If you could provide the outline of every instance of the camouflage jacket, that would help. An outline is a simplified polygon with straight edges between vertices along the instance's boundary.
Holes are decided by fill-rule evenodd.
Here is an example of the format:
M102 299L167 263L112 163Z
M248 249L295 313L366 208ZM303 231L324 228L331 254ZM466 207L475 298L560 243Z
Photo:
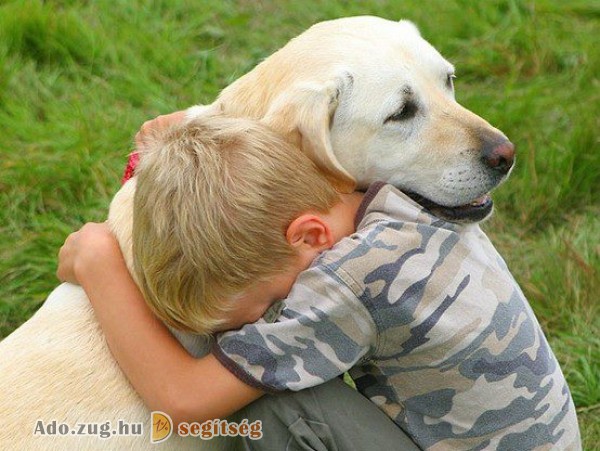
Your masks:
M374 184L366 194L357 216L357 232L335 244L298 277L276 323L261 321L221 335L212 353L242 381L267 391L298 390L314 386L349 371L359 390L393 419L421 448L434 450L463 449L581 449L575 408L561 369L525 297L491 242L476 224L460 225L438 219L390 185Z

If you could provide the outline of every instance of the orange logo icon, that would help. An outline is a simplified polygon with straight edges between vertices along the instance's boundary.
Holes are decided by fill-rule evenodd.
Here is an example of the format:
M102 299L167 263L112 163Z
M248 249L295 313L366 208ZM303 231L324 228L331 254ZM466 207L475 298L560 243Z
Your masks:
M160 443L167 440L172 434L173 426L172 421L169 415L163 412L159 411L151 411L151 443L153 444Z

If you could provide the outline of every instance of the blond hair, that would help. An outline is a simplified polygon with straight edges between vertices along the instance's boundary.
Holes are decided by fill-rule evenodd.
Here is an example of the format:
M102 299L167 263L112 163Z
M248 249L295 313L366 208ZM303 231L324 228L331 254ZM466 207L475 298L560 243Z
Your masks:
M305 211L326 212L339 201L339 195L308 158L269 128L257 122L245 119L210 116L168 130L157 141L142 152L141 160L136 170L137 184L134 203L133 253L135 273L146 301L157 316L173 327L202 334L212 333L224 321L226 312L231 308L231 299L260 280L265 280L288 267L295 252L287 242L285 233L290 222Z

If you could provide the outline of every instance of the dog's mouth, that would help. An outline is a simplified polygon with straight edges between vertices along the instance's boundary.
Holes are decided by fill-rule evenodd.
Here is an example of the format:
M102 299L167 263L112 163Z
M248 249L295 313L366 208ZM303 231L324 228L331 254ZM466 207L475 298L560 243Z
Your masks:
M416 202L436 216L449 221L456 222L477 222L483 220L492 212L493 206L493 201L489 193L483 195L464 205L452 207L444 206L436 203L425 197L413 192L404 192Z

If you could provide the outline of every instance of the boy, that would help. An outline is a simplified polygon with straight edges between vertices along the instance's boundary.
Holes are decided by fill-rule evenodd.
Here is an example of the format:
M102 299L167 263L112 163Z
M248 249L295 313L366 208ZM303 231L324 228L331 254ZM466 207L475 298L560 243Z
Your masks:
M204 334L240 326L258 319L274 299L285 297L297 274L312 261L317 252L354 231L353 218L361 196L357 194L340 196L307 158L268 130L252 122L214 117L195 122L190 126L173 130L161 140L163 145L145 143L140 133L136 138L144 156L141 166L136 167L137 185L135 205L137 276L154 310L171 325ZM158 358L164 344L153 341L166 330L147 310L140 297L139 304L115 302L107 311L96 300L121 298L123 288L138 292L126 272L122 270L118 247L104 225L89 224L71 236L61 251L60 279L77 281L65 271L68 260L75 269L85 258L73 259L74 242L91 237L95 243L81 247L82 255L98 246L105 273L95 273L90 284L84 276L80 281L87 289L112 351L118 359L121 354L133 353L147 363L133 366L129 377L141 383L153 381L144 388L134 383L150 407L169 412L176 424L183 420L198 420L203 416L189 415L183 401L195 398L191 405L198 403L222 410L208 410L204 420L236 410L227 406L231 394L249 395L235 404L240 406L263 394L257 390L237 390L246 387L222 367L219 375L198 367L194 384L210 383L209 395L195 389L189 392L181 380L190 368L205 362L192 359L166 334L174 345L168 355L177 359L167 362ZM417 449L409 437L375 406L341 380L337 379L301 393L274 397L267 396L238 413L238 423L262 421L263 439L245 444L252 449L276 450L310 443L318 449L364 450L374 446L379 449L398 448L408 451ZM154 121L160 129L183 120L183 115L173 114ZM281 233L273 233L273 222L281 223ZM113 334L109 325L128 326ZM330 236L319 235L326 222ZM226 395L220 395L215 382L219 383ZM154 361L161 362L156 368L147 365ZM342 413L355 411L351 419ZM271 274L267 282L257 280ZM119 294L106 293L116 287ZM222 221L228 211L231 220ZM236 296L243 287L244 296ZM340 215L346 208L353 211Z
M75 251L72 278L80 282L88 294L119 363L149 407L163 409L180 419L209 419L233 412L268 391L299 390L321 384L350 369L360 389L424 449L528 449L541 446L578 449L580 445L574 407L562 373L529 306L498 254L477 226L451 224L434 217L390 185L373 184L362 200L356 195L328 198L322 205L293 210L271 223L272 212L291 198L283 195L275 206L267 201L257 209L234 200L279 191L278 182L265 183L266 176L283 170L281 180L303 179L307 170L296 161L277 160L275 165L262 158L251 170L268 169L251 181L235 179L246 170L237 162L222 171L218 183L213 178L222 159L210 170L186 180L204 165L206 157L199 158L175 188L183 193L179 198L162 184L166 165L151 165L153 156L171 148L168 136L139 168L139 184L155 189L146 196L136 193L136 215L146 210L147 219L136 220L137 233L158 230L156 237L133 249L139 261L135 269L152 310L170 324L201 332L232 328L258 318L270 304L289 291L293 280L299 274L277 323L261 321L221 335L212 356L193 361L143 307L143 300L121 264L105 275L86 273L86 261L99 258L118 263L110 238L100 234L83 241ZM146 268L160 242L184 223L187 237L206 234L194 221L198 217L184 209L185 193L199 193L203 206L211 211L209 225L227 238L214 247L197 251L188 239L161 266ZM250 246L251 235L266 230L292 251L279 259L276 267L260 268L238 286L210 271L231 261L255 265L232 252L239 246L249 246L251 258L261 262L272 249L266 245ZM160 278L163 271L182 267L178 256L201 267L210 253L224 258L202 269L207 278L191 290L191 271L180 281L186 290L173 293L160 290L169 280ZM152 198L162 192L173 213L185 211L179 224L152 224ZM210 141L246 152L235 139L211 138L211 121L238 121L212 118L207 127L177 141L178 145ZM294 153L265 128L246 125L236 133L273 137L257 141L264 151ZM265 215L259 229L237 218L236 213L252 208L251 216ZM193 293L200 293L202 299L217 288L223 293L204 308ZM229 249L229 241L246 226L249 237ZM214 376L216 382L205 388L200 383ZM166 151L167 162L180 155ZM131 328L135 332L126 338L120 335ZM106 301L120 298L128 300L117 303ZM118 320L126 314L128 325ZM236 277L245 273L236 266ZM219 203L230 196L232 203ZM202 321L211 317L212 326ZM213 246L211 238L203 245Z

